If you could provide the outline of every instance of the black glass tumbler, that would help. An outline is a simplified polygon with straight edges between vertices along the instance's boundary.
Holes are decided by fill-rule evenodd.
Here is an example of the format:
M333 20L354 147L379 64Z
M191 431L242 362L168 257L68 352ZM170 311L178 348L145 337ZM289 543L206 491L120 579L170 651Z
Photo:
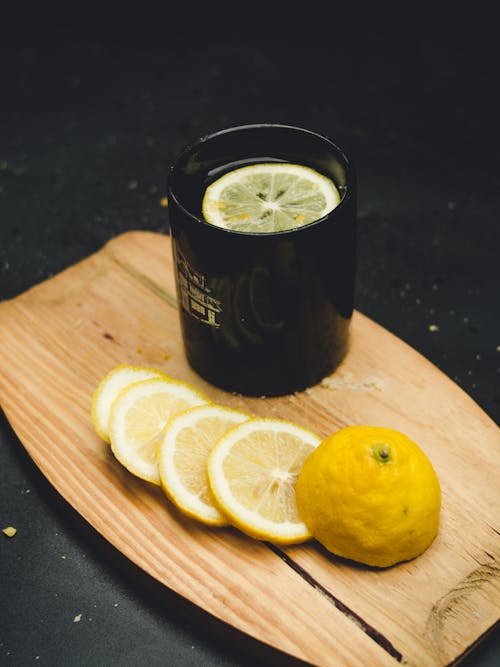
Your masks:
M168 181L169 215L180 318L186 357L192 368L207 381L226 390L254 396L284 395L310 387L331 373L343 359L348 349L350 320L353 310L356 246L356 187L354 170L346 154L327 137L306 129L280 124L256 124L225 129L203 137L185 148L170 167ZM329 214L316 221L298 228L272 233L256 233L232 231L210 224L203 219L201 207L204 190L217 174L246 164L279 161L308 166L332 179L340 193L341 201Z

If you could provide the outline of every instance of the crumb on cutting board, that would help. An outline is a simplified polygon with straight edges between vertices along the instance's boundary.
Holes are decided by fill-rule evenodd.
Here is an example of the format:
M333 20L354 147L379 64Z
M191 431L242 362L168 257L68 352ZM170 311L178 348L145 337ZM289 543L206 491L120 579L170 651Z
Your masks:
M372 390L381 391L385 388L386 381L383 379L373 375L369 375L358 381L355 380L354 374L350 371L346 371L342 375L338 376L333 375L325 378L321 381L320 385L325 388L334 390L347 389L355 391L368 391Z

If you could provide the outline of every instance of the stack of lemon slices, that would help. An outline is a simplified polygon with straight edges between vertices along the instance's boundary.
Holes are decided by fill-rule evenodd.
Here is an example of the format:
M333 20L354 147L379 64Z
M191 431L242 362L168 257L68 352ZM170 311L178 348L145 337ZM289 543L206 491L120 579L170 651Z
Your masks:
M116 459L132 474L164 489L166 495L184 514L212 526L232 525L254 538L284 544L298 543L312 538L298 513L295 495L295 485L305 459L322 441L315 433L296 424L279 419L258 418L213 402L192 386L154 369L136 366L120 365L108 372L95 390L92 401L92 417L96 433L109 444Z

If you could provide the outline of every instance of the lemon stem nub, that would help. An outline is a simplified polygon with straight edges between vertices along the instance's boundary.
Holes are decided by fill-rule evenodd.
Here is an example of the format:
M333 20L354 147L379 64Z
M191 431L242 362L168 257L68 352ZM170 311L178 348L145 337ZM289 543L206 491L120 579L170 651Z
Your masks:
M376 443L372 448L372 454L376 460L382 463L387 463L391 461L391 453L390 446L386 443Z

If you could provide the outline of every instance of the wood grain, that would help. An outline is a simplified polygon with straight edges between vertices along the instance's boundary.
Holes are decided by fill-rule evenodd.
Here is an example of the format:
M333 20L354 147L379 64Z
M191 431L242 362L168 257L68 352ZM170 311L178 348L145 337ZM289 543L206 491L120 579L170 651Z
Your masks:
M145 232L132 232L115 238L98 253L10 301L0 304L1 405L19 438L46 477L81 515L131 560L157 580L224 621L259 640L316 665L448 665L469 649L499 618L500 440L498 427L461 389L409 346L358 312L353 319L351 348L345 363L326 382L302 393L279 398L254 399L228 394L207 384L189 368L184 358L177 315L169 237ZM284 549L253 541L232 529L207 529L181 516L158 489L132 477L116 463L108 447L94 433L90 419L91 393L102 376L119 362L155 366L196 386L215 401L261 415L291 419L325 435L347 424L377 424L399 429L417 441L432 460L441 482L443 494L442 522L437 540L420 558L386 570L367 569L335 558L314 543Z

